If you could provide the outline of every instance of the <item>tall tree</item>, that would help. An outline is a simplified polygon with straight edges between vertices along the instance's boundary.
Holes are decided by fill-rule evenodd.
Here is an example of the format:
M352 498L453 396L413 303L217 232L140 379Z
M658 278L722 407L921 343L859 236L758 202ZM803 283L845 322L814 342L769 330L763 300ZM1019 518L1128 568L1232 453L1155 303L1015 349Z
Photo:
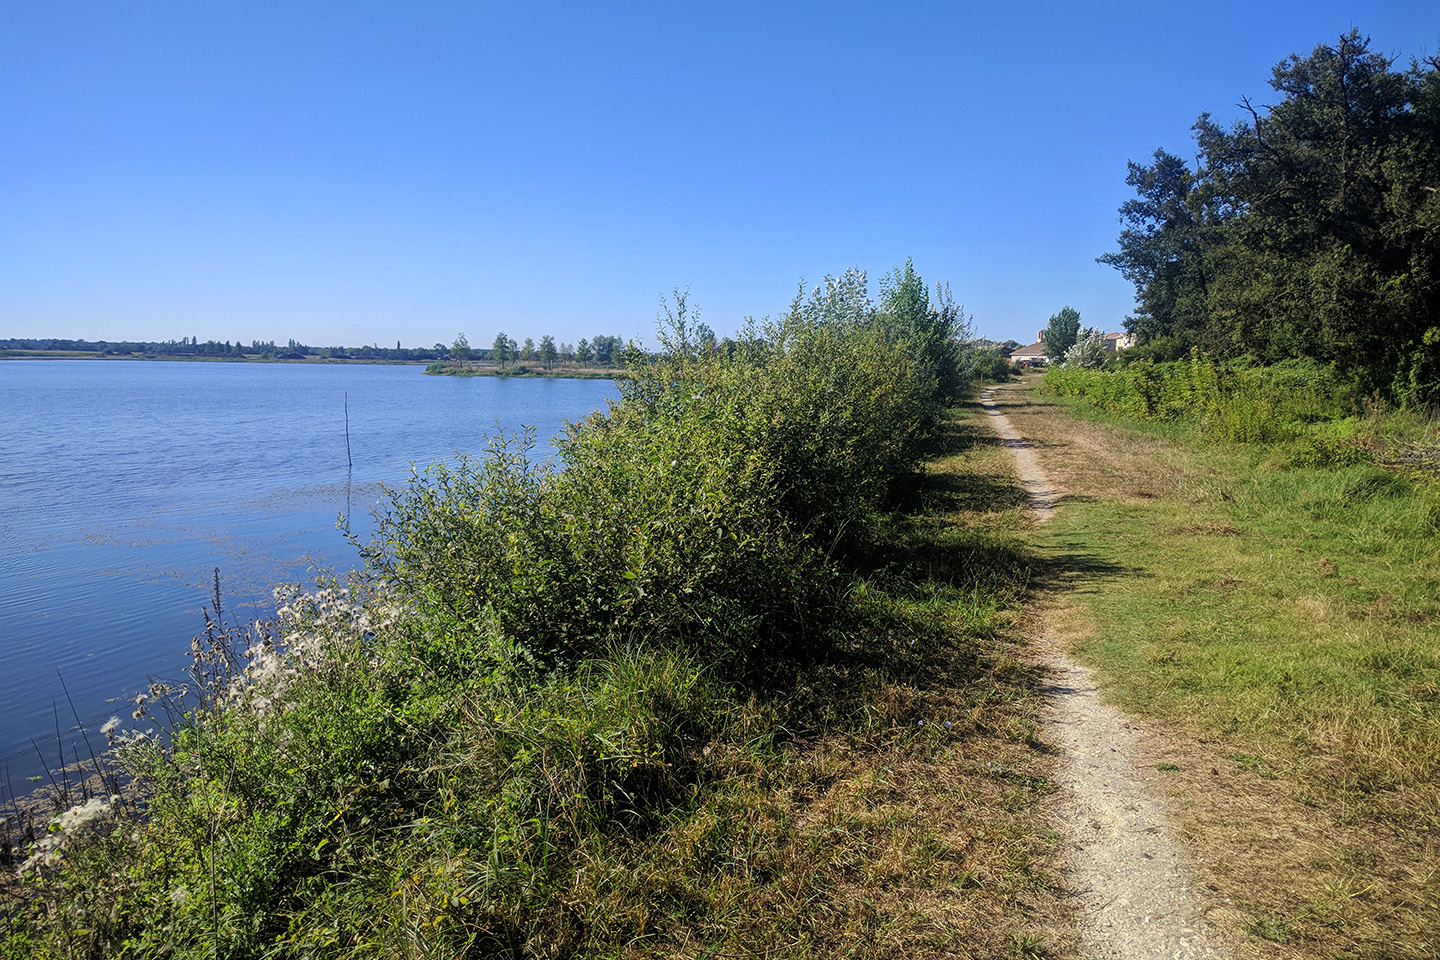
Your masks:
M1102 255L1097 261L1114 267L1136 286L1137 311L1124 324L1141 345L1166 336L1189 342L1207 325L1208 280L1205 253L1210 231L1206 222L1215 218L1207 208L1201 175L1191 171L1183 159L1157 148L1152 165L1129 162L1126 183L1135 188L1138 196L1122 205L1119 212L1125 226L1119 237L1119 250Z
M925 367L924 375L932 379L937 398L950 399L957 395L969 375L962 368L963 347L960 340L968 334L968 325L962 308L955 304L948 285L937 285L933 302L924 282L915 270L911 259L901 268L897 268L881 280L879 318L896 334L911 339L915 353Z
M458 334L451 347L450 352L453 358L460 361L465 361L469 359L471 355L471 348L466 336L463 332Z
M1283 98L1264 113L1244 100L1251 120L1228 131L1202 126L1201 141L1220 176L1217 185L1245 209L1215 304L1256 352L1270 360L1303 353L1337 362L1376 386L1401 362L1404 345L1420 338L1436 303L1416 287L1415 267L1420 267L1433 289L1434 263L1412 263L1415 234L1409 223L1397 222L1393 202L1425 186L1426 174L1400 161L1414 132L1413 102L1419 91L1418 74L1394 72L1391 59L1368 50L1368 41L1352 30L1334 46L1320 45L1307 57L1292 56L1274 68L1271 85Z
M1042 341L1047 357L1053 361L1062 361L1067 351L1079 340L1080 326L1080 313L1067 304L1057 314L1050 316L1047 327L1042 333Z
M619 360L618 354L624 345L622 340L618 336L598 335L592 339L592 347L596 363L608 367Z
M1405 403L1440 403L1440 384L1431 386L1440 351L1440 71L1434 58L1397 71L1391 59L1369 50L1369 41L1352 29L1332 45L1319 45L1307 56L1292 56L1274 67L1270 84L1281 97L1273 106L1260 107L1245 98L1248 120L1223 129L1203 114L1193 128L1202 158L1194 170L1160 150L1152 167L1131 164L1128 181L1139 195L1120 209L1126 225L1117 251L1101 257L1136 283L1137 311L1130 325L1142 343L1164 337L1186 338L1214 353L1247 353L1267 362L1306 355L1348 370L1364 388L1386 390Z
M497 334L492 345L492 356L495 362L502 366L516 359L516 342L502 331Z
M538 351L539 360L546 369L552 368L556 361L558 354L555 339L550 335L543 335L541 340Z

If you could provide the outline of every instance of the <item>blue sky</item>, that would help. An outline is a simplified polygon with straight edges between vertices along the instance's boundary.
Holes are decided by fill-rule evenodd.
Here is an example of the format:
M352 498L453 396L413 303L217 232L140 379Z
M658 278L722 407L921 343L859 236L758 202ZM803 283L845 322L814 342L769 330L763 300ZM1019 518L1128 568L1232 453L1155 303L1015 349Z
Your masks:
M1400 61L1440 52L1440 9L1433 2L1147 4L544 2L41 3L0 0L0 337L261 340L429 345L463 333L485 345L501 330L518 337L648 336L663 291L687 286L705 321L723 335L745 318L783 311L799 283L858 264L875 279L909 257L926 281L947 281L982 335L1026 341L1064 304L1076 306L1086 324L1116 330L1132 305L1132 287L1094 259L1115 243L1127 159L1145 160L1159 146L1189 156L1189 126L1203 110L1228 123L1242 94L1269 103L1271 66L1355 27Z

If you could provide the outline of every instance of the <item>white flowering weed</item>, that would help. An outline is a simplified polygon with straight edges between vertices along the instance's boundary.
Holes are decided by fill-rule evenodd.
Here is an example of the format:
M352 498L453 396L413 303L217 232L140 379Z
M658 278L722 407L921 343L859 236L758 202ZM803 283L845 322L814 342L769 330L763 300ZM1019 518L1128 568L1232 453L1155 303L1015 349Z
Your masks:
M31 854L21 865L19 869L22 874L34 870L55 865L60 861L64 848L69 844L81 841L88 835L98 831L103 823L109 818L115 806L120 800L119 796L97 797L68 808L52 821L49 833L34 844Z

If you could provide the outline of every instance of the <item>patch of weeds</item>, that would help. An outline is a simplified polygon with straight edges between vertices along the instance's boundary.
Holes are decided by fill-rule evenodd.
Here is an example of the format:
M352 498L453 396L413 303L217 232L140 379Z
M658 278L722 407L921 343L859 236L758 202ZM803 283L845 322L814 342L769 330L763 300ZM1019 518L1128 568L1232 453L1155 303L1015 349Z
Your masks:
M1181 770L1180 766L1171 762L1160 762L1155 765L1155 770L1162 772L1172 772Z
M1248 933L1260 939L1282 944L1289 944L1295 936L1291 921L1282 919L1266 917L1255 917L1245 928Z
M1372 849L1353 847L1342 847L1337 853L1337 858L1341 863L1358 868L1365 869L1373 868L1378 860L1378 854Z
M1283 460L1282 465L1287 468L1303 468L1322 469L1360 465L1371 462L1372 458L1369 452L1352 439L1310 434L1298 439Z
M1017 934L1012 936L1008 949L1007 956L1016 960L1049 960L1055 955L1050 948L1048 940L1042 936L1030 934Z
M1269 769L1264 760L1257 756L1242 753L1230 754L1230 759L1246 769L1254 771L1257 775L1265 779L1276 779L1275 773Z
M988 776L1003 781L1017 785L1032 793L1043 794L1053 791L1054 787L1053 781L1042 775L1033 774L1013 767L1008 767L991 762L986 764L985 771Z

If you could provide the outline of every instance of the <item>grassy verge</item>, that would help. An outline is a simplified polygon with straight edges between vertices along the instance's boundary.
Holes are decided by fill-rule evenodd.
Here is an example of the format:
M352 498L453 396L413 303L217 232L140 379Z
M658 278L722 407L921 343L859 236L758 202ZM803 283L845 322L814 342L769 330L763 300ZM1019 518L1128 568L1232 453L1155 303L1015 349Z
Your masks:
M1042 542L1050 551L1090 551L1110 559L1115 571L1067 597L1055 614L1083 658L1099 667L1106 696L1176 732L1170 755L1158 759L1211 880L1240 902L1253 934L1287 955L1431 957L1440 949L1440 681L1440 534L1435 491L1368 463L1320 468L1296 465L1295 446L1212 444L1186 423L1116 422L1081 400L1053 401L1009 390L1006 412L1024 435L1035 437L1064 499Z

